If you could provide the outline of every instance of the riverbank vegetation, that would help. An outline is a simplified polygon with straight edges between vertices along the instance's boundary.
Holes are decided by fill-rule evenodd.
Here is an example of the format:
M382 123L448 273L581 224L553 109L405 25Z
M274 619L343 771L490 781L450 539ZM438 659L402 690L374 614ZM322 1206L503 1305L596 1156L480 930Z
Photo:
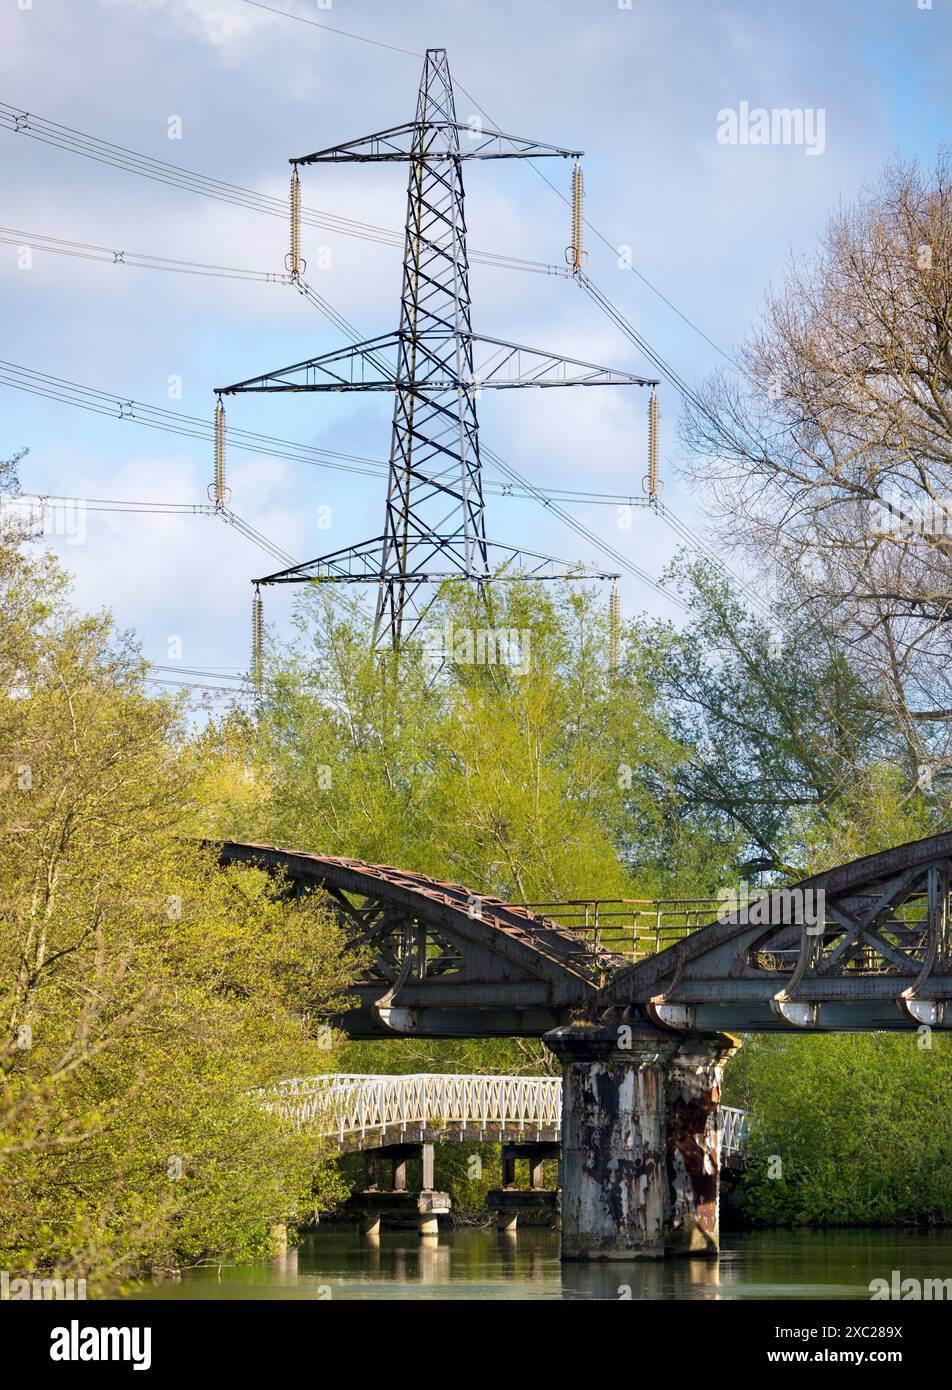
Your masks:
M732 1064L727 1087L730 1103L751 1107L756 1118L743 1171L734 1188L733 1205L744 1221L754 1225L946 1225L952 1222L952 1129L948 1123L952 1057L948 1035L923 1033L750 1037Z
M0 1266L21 1276L37 1268L88 1277L91 1293L115 1287L144 1269L174 1269L212 1255L233 1259L264 1250L271 1225L327 1206L339 1190L332 1167L314 1168L314 1151L263 1110L254 1090L286 1075L331 1070L337 1063L319 1014L332 1006L350 979L334 921L311 906L278 903L260 874L217 869L215 856L182 834L193 815L200 768L178 709L145 693L145 667L134 645L103 616L79 617L70 609L64 575L8 526L0 540L0 662L5 698L1 700L0 891L4 926L0 942Z

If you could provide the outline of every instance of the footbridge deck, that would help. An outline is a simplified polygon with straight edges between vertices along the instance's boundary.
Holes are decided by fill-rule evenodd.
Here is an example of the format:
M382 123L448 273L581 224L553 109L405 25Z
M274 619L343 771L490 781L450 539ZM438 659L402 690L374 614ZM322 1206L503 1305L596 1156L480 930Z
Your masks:
M561 1139L562 1083L559 1077L537 1076L425 1073L404 1075L335 1074L286 1080L266 1093L265 1105L295 1128L330 1142L340 1152L364 1151L405 1143L459 1142L556 1143ZM748 1117L744 1110L720 1107L722 1154L727 1159L740 1154L747 1139Z

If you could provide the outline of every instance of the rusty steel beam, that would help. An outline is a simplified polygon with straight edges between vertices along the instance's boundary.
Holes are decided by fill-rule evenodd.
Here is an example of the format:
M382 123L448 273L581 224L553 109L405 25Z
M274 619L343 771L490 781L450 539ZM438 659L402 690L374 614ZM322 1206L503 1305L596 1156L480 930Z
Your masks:
M349 858L231 841L217 846L222 862L256 865L291 882L298 892L323 891L354 944L374 951L371 973L352 990L352 1006L339 1022L356 1037L386 1037L396 1033L451 1037L538 1036L579 1016L595 1020L625 1007L642 1026L701 1032L915 1029L923 1025L952 1028L952 953L949 941L949 879L952 874L952 832L890 848L799 881L783 893L825 895L825 917L816 936L788 920L715 920L632 966L543 914L429 876Z
M229 841L217 847L221 863L255 866L305 889L325 894L353 944L375 952L371 975L350 990L352 1007L337 1020L352 1036L375 1037L422 1033L432 1036L539 1036L593 1002L599 984L620 962L608 953L597 951L570 930L540 915L457 884L387 866L259 844Z
M599 993L599 1005L609 1011L627 1007L641 1019L679 1031L897 1031L952 1027L952 952L949 947L949 881L952 870L952 834L946 833L894 847L805 879L781 891L789 905L812 903L814 915L782 921L767 890L761 903L705 926L666 950L614 974Z

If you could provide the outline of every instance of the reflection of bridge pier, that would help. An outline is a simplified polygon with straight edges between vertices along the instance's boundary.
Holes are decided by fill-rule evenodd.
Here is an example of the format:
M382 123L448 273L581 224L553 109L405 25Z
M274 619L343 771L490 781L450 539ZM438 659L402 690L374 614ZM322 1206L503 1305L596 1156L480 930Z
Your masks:
M726 1036L690 1037L622 1024L615 1026L572 1026L551 1031L544 1039L563 1062L562 1218L562 1258L568 1260L659 1258L669 1255L714 1256L718 1249L718 1212L721 1130L719 1107L721 1070L737 1044Z

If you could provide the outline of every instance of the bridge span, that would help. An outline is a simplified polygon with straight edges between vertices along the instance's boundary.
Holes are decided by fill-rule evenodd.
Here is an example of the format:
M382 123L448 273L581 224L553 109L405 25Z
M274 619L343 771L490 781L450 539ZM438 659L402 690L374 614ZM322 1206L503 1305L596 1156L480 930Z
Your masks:
M283 879L290 893L319 893L336 912L355 950L370 954L370 964L352 991L353 1005L339 1022L352 1037L424 1035L439 1037L540 1036L579 1017L612 1018L619 1012L649 1027L685 1032L909 1030L952 1027L952 944L949 939L949 883L952 866L952 834L942 834L869 855L738 905L679 901L544 904L545 912L410 871L339 857L242 842L225 842L220 849L221 862L253 864Z
M365 1151L398 1143L449 1142L553 1143L561 1139L561 1077L505 1075L421 1073L417 1074L332 1074L289 1079L267 1090L265 1105L300 1132L310 1133L333 1144L339 1152ZM747 1112L737 1108L721 1107L722 1155L734 1158L742 1153L747 1133Z
M540 1036L561 1061L562 1256L567 1259L716 1255L721 1149L720 1088L724 1063L738 1049L738 1032L904 1030L952 1028L952 942L949 935L952 834L945 833L865 856L735 906L725 902L704 921L698 903L589 903L511 904L470 889L388 866L262 845L228 842L218 847L222 862L255 865L278 877L283 892L320 894L336 913L354 947L371 960L340 1023L355 1037L430 1035L434 1037Z

